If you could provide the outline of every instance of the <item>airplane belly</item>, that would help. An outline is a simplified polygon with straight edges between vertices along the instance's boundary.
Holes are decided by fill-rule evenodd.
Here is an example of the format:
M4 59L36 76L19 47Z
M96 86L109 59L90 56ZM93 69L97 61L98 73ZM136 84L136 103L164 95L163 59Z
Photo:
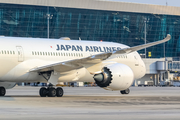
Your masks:
M78 81L89 82L93 82L94 81L93 76L94 75L92 75L88 72L86 68L79 68L81 69L74 70L68 73L69 74L63 74L65 75L61 74L61 75L58 79L59 82L74 82Z
M12 60L9 64L7 63L6 62L6 66L8 65L8 67L4 67L5 68L1 70L1 69L0 67L1 72L0 70L0 81L15 82L13 81L18 82L28 82L39 81L37 82L41 81L45 81L45 79L36 72L29 72L29 70L40 64L46 64L46 60L45 62L41 60L26 60L28 61L20 62L19 64L19 62L12 64L13 63Z
M94 82L93 75L92 75L88 72L86 68L81 68L79 69L78 69L62 73L55 72L57 71L52 72L50 79L47 81L55 85L59 82Z
M0 67L1 65L0 70L0 81L14 80L12 79L14 79L14 75L15 71L11 70L19 63L13 61L12 59L14 58L3 58L5 59L0 59Z

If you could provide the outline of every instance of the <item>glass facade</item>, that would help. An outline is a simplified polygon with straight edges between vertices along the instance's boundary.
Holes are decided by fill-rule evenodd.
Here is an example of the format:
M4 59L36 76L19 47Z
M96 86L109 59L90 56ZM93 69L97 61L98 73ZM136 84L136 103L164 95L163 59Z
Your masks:
M114 11L95 10L83 9L67 8L53 7L41 6L22 5L12 4L4 4L0 3L0 35L3 36L26 37L41 38L47 38L47 26L48 22L47 17L47 13L50 13L49 26L49 34L50 38L70 37L72 39L77 39L97 41L103 40L104 41L109 41L121 43L126 44L130 46L134 46L144 44L144 40L145 22L146 20L146 27L147 43L159 40L165 38L167 34L171 34L172 38L169 42L165 43L165 57L180 57L180 16L139 13L128 12ZM147 49L147 57L149 52L151 52L153 58L157 58L164 57L164 43ZM144 49L138 52L144 54Z

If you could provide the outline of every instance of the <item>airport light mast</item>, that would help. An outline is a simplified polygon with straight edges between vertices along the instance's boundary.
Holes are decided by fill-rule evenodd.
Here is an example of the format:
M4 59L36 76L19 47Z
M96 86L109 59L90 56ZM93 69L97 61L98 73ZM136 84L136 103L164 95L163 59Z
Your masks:
M47 18L47 37L49 40L49 19L52 19L53 15L49 14L49 10L49 5L47 9L48 9L47 11L48 13L46 14Z
M145 26L144 37L144 41L146 45L146 26L147 20L146 17L144 21ZM145 59L146 57L146 47L145 49Z
M147 29L146 31L147 28L146 26L148 26L146 24L150 21L148 20L150 19L145 17L144 20L144 27L145 25L144 32L144 44L146 44L146 38L147 34L146 36L147 32L146 33ZM145 49L145 59L146 57L146 47Z

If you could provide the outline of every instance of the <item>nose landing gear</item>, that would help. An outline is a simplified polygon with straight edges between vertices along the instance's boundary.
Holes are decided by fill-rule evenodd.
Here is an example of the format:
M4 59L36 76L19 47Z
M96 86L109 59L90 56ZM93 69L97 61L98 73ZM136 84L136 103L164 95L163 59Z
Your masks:
M49 87L47 88L43 87L39 90L39 94L42 98L43 97L49 96L47 97L53 97L57 96L58 97L62 97L64 93L63 89L60 87L56 88L56 89L53 87Z
M122 94L129 94L130 93L130 89L129 88L127 89L119 92Z

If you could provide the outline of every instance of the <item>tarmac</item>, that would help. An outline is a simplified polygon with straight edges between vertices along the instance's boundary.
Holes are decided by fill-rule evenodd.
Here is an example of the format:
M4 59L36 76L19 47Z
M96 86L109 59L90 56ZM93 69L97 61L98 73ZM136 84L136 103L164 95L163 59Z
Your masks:
M41 98L39 95L39 91L40 87L22 87L16 86L15 88L7 90L7 93L5 97L0 97L0 120L56 120L54 119L63 120L150 120L154 119L163 120L180 120L180 87L131 87L130 89L131 91L129 95L121 95L119 91L108 91L98 87L63 87L65 93L63 97L59 98L58 97L50 98L51 97Z

